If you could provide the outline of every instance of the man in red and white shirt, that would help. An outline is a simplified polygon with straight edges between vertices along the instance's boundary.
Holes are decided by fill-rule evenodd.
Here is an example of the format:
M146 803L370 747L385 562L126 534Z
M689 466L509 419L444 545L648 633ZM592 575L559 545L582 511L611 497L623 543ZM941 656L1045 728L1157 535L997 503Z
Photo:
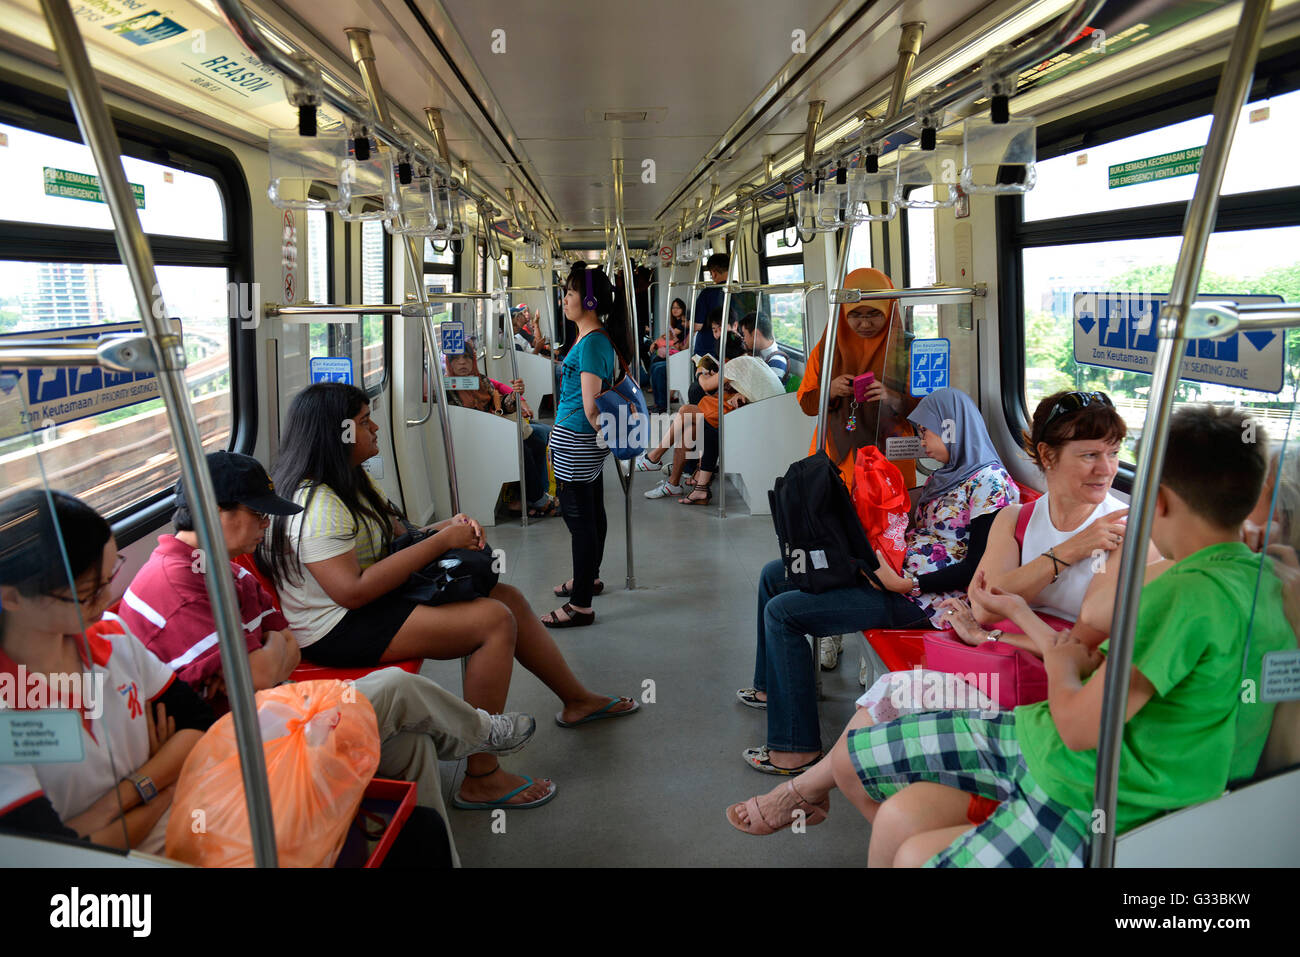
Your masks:
M176 535L165 535L124 594L119 614L137 637L204 698L213 701L219 714L225 711L220 658L214 618L206 586L206 568L228 568L233 572L254 688L266 689L286 680L299 661L299 648L288 629L288 623L250 572L229 560L252 551L260 544L270 516L300 513L301 507L278 496L263 467L252 457L218 451L207 456L221 516L222 529L229 555L209 557L202 554L183 490L177 485Z

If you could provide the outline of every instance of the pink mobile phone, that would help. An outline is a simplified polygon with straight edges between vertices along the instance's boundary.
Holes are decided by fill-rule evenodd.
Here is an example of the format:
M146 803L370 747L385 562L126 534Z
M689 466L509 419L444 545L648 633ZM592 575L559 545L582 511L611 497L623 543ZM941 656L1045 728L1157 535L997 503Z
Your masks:
M853 382L854 396L854 400L860 403L864 403L868 401L867 394L867 389L876 381L873 373L869 371L854 378Z

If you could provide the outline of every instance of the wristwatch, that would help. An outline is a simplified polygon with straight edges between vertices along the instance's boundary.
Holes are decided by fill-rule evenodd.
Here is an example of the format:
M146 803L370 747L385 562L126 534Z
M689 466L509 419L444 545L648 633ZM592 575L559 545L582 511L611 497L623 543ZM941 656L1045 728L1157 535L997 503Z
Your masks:
M912 587L908 593L909 596L916 597L921 594L921 585L918 576L912 575L907 577L912 582Z
M1003 633L1003 629L994 629L987 632L984 640L987 642L997 641Z
M156 797L158 792L150 777L139 773L130 775L125 779L133 784L139 795L142 802L146 804Z

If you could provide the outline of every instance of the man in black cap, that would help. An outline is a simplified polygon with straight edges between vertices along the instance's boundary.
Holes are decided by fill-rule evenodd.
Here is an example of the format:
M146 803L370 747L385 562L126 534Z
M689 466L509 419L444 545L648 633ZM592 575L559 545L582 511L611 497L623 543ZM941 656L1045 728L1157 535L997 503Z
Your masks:
M286 682L299 662L299 647L275 601L248 566L237 561L260 546L270 515L292 515L303 508L279 496L264 468L253 457L222 451L207 455L227 553L218 557L205 557L193 528L193 519L182 482L176 485L175 535L165 535L126 591L118 613L130 630L159 658L210 702L219 715L227 709L215 623L204 580L208 567L228 569L234 579L255 691ZM377 776L416 782L418 804L437 812L446 823L438 763L483 751L506 755L522 748L535 730L535 719L522 713L488 715L426 678L389 666L356 679L353 687L374 707L382 745ZM456 859L448 828L449 852Z

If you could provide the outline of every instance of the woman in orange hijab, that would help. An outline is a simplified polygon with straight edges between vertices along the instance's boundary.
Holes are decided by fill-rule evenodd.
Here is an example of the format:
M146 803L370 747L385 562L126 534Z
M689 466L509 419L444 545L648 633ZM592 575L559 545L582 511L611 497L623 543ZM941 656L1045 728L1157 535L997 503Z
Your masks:
M905 418L920 401L907 394L907 354L912 335L905 332L897 300L864 300L840 305L835 352L830 368L831 382L824 450L837 465L850 491L853 486L856 449L878 443L883 450L885 437L913 434ZM817 416L821 377L824 367L824 338L812 349L796 397L806 415ZM846 276L845 288L868 291L894 289L891 280L882 271L862 267ZM867 403L854 403L853 380L870 371L876 379L867 389ZM914 460L896 461L909 488L915 484ZM824 443L815 434L809 454L814 454Z

